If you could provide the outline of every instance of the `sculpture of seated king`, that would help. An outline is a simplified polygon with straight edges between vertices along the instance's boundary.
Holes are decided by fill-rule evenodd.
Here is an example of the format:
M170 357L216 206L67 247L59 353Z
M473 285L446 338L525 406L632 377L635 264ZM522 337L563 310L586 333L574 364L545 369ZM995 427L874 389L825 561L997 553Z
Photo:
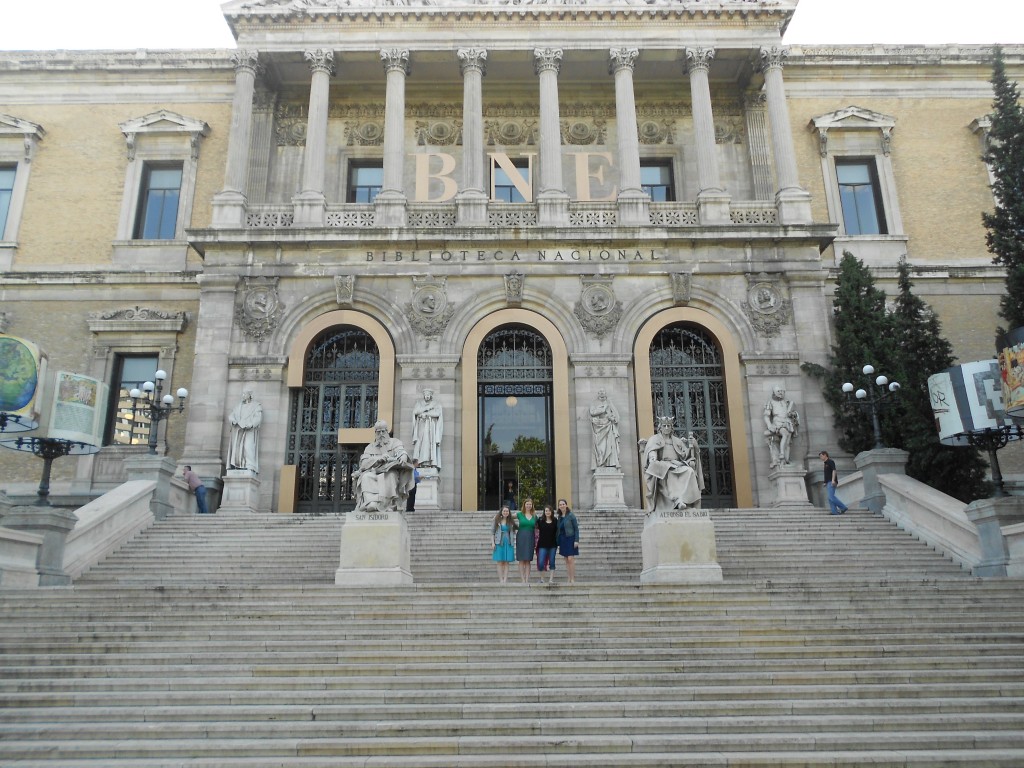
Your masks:
M644 473L648 513L661 512L674 509L699 508L704 484L701 460L698 445L692 434L686 439L674 435L674 421L672 417L658 417L658 433L648 439L640 441L641 463Z
M388 424L384 421L379 421L374 425L375 439L365 449L359 461L359 470L352 474L356 484L356 503L355 512L387 512L404 510L409 492L415 485L413 465L401 441L390 436Z

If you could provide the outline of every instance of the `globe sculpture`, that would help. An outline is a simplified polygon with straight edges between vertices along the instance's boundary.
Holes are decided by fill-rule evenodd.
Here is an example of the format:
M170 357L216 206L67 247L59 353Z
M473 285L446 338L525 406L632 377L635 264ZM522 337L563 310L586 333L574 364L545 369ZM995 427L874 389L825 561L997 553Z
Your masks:
M35 357L30 349L17 339L10 337L0 337L0 412L14 413L22 409L32 402L38 385L38 370Z

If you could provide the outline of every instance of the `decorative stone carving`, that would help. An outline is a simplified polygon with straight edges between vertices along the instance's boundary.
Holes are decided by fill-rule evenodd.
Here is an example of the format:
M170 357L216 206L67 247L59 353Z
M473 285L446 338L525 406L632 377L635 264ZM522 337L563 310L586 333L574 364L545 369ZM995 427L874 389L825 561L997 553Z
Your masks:
M701 48L686 48L684 68L687 74L688 72L699 69L709 70L712 59L714 59L716 52L714 48Z
M450 305L446 292L446 277L433 277L413 276L414 287L412 299L406 306L406 317L415 331L420 335L427 338L437 337L447 326L454 314L454 306Z
M788 49L777 47L764 48L760 49L759 56L759 66L762 72L772 68L783 68L789 54Z
M616 299L612 286L612 276L581 277L583 288L581 295L574 308L574 313L584 329L601 339L616 326L622 314L622 302Z
M657 418L657 433L651 437L638 443L644 477L648 515L660 512L690 508L701 508L701 493L704 489L703 473L699 447L692 433L685 439L674 435L674 419L670 415Z
M354 290L356 275L339 275L335 276L334 281L336 293L336 299L338 304L344 306L352 306L354 299Z
M419 461L421 467L426 468L431 467L441 469L441 444L444 429L443 410L440 402L436 401L434 389L425 388L413 410L413 426L411 459Z
M126 138L127 146L127 158L131 163L135 158L138 134L147 135L189 134L190 155L193 160L198 159L200 140L209 134L210 128L206 122L167 110L162 110L118 124Z
M410 458L401 440L390 437L388 423L379 420L374 426L375 438L365 449L359 461L359 470L353 474L356 490L356 513L381 512L400 512L405 509L408 493L414 486L413 469Z
M244 469L259 474L259 437L263 414L262 403L253 399L252 389L246 389L243 393L240 401L232 411L229 418L232 429L228 452L227 463L229 469Z
M485 141L488 146L525 146L536 145L538 140L538 120L486 120L484 124Z
M132 322L159 321L179 321L182 329L187 318L187 313L183 311L171 312L150 308L145 308L137 305L132 308L124 308L116 310L89 312L90 321L101 321L118 320Z
M511 305L522 305L525 277L521 272L514 271L503 276L506 296L506 302Z
M539 49L539 48L534 50L534 57L535 73L539 75L543 71L553 71L557 74L560 70L563 53L562 49L550 48Z
M259 59L259 55L258 51L251 49L240 49L231 53L230 59L236 70L248 69L255 75L261 74L264 70L264 65Z
M344 131L347 146L382 146L384 141L384 121L366 121L347 125Z
M747 301L742 303L742 308L754 328L761 334L769 337L778 335L782 326L790 321L792 312L791 301L783 296L780 285L780 280L763 272L756 276L748 276Z
M685 306L691 301L692 295L692 273L688 272L672 272L670 276L672 284L673 302L678 306Z
M561 131L562 143L568 145L576 145L605 144L607 132L606 127L606 120L599 119L589 123L580 120L569 122L564 120L561 124Z
M799 429L799 417L793 401L787 397L785 388L778 384L773 389L772 395L764 405L763 416L765 427L764 435L771 454L771 468L785 467L790 465L790 452L792 439L797 436Z
M332 76L335 74L334 57L333 51L321 49L318 49L304 52L304 59L308 64L311 72L323 71Z
M486 76L486 66L488 54L487 50L475 48L462 48L457 50L457 58L459 59L460 71L463 75L467 69L476 69L480 70L482 76Z
M11 313L7 312L0 312L0 333L6 333L9 327L11 319Z
M463 139L463 128L461 120L444 120L434 121L416 120L415 126L416 143L421 146L441 146L462 145Z
M380 57L385 71L400 70L407 76L410 72L410 52L406 49L393 48L380 51Z
M730 116L720 117L716 112L715 119L715 136L716 144L745 144L746 127L744 119L739 116Z
M277 279L247 279L244 288L236 302L236 321L244 334L260 342L277 327L284 309L277 290Z
M592 426L593 442L591 469L596 470L600 468L617 468L621 467L619 447L620 439L618 424L620 415L615 407L609 400L605 388L598 391L596 400L592 403L589 409L589 414Z
M645 120L638 122L638 136L640 143L645 145L674 144L676 125L676 120L664 118L655 120Z

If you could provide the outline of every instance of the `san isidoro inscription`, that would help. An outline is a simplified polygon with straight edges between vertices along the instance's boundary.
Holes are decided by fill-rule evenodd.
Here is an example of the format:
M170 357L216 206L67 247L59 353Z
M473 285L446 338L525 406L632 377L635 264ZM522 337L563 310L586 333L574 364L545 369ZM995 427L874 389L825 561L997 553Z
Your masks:
M534 263L557 262L656 262L664 260L665 254L656 249L600 248L581 248L531 249L476 249L379 250L365 251L365 262L386 263L406 262L432 264L475 262L525 262Z

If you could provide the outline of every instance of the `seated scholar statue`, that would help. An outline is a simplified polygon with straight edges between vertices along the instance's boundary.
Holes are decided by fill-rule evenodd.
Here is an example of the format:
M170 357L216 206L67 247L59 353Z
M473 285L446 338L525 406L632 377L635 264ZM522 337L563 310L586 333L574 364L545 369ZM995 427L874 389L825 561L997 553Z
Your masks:
M686 440L674 435L674 422L672 417L658 417L658 433L648 439L640 441L641 462L644 472L648 513L691 507L699 509L704 483L699 449L692 432Z
M799 417L792 400L787 398L785 389L777 385L773 390L773 394L765 404L764 409L764 421L766 428L764 434L771 453L771 469L790 465L790 451L792 438L797 435L799 427Z
M375 438L365 449L360 459L358 471L352 474L356 485L356 512L387 512L404 510L409 491L414 487L414 470L410 459L401 441L389 436L388 423L379 420L374 426Z

